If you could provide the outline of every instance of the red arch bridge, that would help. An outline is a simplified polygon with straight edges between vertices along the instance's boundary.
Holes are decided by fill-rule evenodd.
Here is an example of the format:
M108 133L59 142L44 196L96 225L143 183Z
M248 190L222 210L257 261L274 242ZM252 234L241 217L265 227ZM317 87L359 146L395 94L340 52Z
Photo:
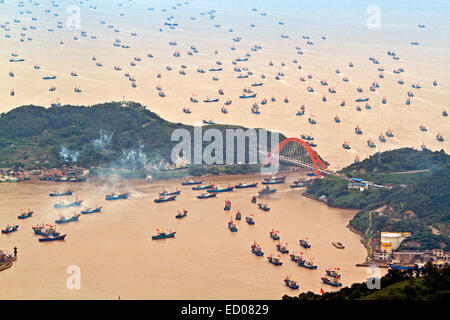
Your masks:
M313 170L319 178L323 175L338 175L334 172L330 171L317 154L307 142L299 138L288 138L281 141L269 154L261 166L266 166L278 160L289 164Z

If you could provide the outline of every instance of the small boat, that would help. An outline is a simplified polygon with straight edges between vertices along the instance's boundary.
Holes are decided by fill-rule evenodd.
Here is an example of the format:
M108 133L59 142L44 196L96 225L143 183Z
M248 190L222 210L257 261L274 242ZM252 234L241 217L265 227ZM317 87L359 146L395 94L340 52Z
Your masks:
M390 129L386 131L386 136L391 138L394 137L393 131Z
M208 193L214 193L229 192L233 191L234 187L230 187L224 188L215 187L215 188L207 190Z
M317 124L317 122L314 118L310 117L309 116L308 120L310 124Z
M102 208L103 207L97 207L95 208L85 208L82 212L81 210L81 214L88 214L101 212Z
M270 238L274 240L278 240L280 239L279 232L280 231L276 230L272 229L269 233Z
M66 234L62 235L51 234L38 239L39 241L39 242L56 241L60 240L64 240L66 236Z
M262 251L262 249L260 245L254 241L254 242L251 246L252 253L256 255L257 256L262 256L265 254Z
M197 196L198 199L204 199L216 197L217 194L215 193L202 193L202 194Z
M246 98L254 98L258 95L255 93L253 94L244 94L239 96L239 98L243 99Z
M270 206L269 208L266 202L266 204L258 203L258 208L264 211L270 211Z
M251 112L254 114L260 114L259 108L257 104L254 104L251 109Z
M426 127L425 127L422 123L419 127L420 130L424 132L428 131Z
M367 143L370 148L376 148L376 145L374 140L373 139L369 139L368 141L367 139Z
M236 190L237 189L252 188L257 187L258 183L247 184L243 183L240 183L235 186Z
M269 263L271 263L277 266L281 266L282 264L281 260L280 262L280 258L279 254L278 256L269 255L271 256L267 257Z
M345 141L342 146L343 146L343 148L348 150L351 149L350 142L349 141Z
M276 245L277 250L282 253L285 254L289 253L289 250L287 248L287 243L283 245L283 244L280 243Z
M239 210L238 211L235 216L235 220L241 220L241 214Z
M369 98L365 97L367 98L361 98L355 99L355 102L364 102L369 101Z
M434 80L433 82L433 86L437 86L437 80Z
M171 196L161 196L156 199L154 199L155 204L156 203L160 203L165 202L172 201L176 200L177 195L173 195Z
M388 264L391 269L406 271L407 270L414 270L416 267L420 269L422 268L421 266L413 264L402 264L394 263L390 263Z
M307 240L302 239L300 240L299 241L300 246L301 246L306 249L311 247L311 246L308 242Z
M28 210L27 212L21 212L18 217L18 219L25 219L31 217L33 215L33 211Z
M62 208L66 208L73 207L81 206L82 200L80 200L70 203L66 203L62 202L60 203L54 204L54 208L58 209Z
M346 247L340 242L332 242L333 246L334 246L339 249L343 249Z
M379 137L379 141L384 143L385 141L386 143L386 139L384 135L382 134L380 134Z
M227 200L225 200L225 204L224 209L225 211L229 211L231 208L231 201Z
M358 124L355 128L355 133L359 135L363 133L362 130Z
M174 238L176 233L176 232L170 230L168 233L161 230L157 229L157 234L152 236L152 240L156 240L170 238Z
M127 193L120 194L118 195L115 193L110 194L105 196L105 200L113 200L128 199L130 195L131 194L127 192Z
M181 211L179 210L177 215L175 217L178 219L186 217L188 212L186 209L184 209Z
M165 196L178 195L182 192L180 190L176 190L178 191L172 192L164 191L160 193L159 192L159 196Z
M272 180L264 181L261 183L264 185L269 185L280 184L284 184L285 182L285 180L283 179L270 179Z
M187 114L190 114L191 112L190 108L185 108L187 107L183 108L183 112Z
M219 100L219 98L216 98L212 99L208 98L204 100L205 103L216 102L220 101Z
M321 280L322 278L323 283L336 287L341 287L342 285L339 281L338 279L334 278L330 279L326 277L322 277Z
M19 226L17 225L7 225L5 229L2 229L2 234L6 234L11 233L17 231Z
M55 223L60 224L74 222L79 220L80 214L74 214L72 217L68 217L60 216L60 218L56 220L55 219Z
M266 195L274 193L278 190L276 189L270 189L270 188L267 184L266 187L259 191L259 195Z
M254 218L253 220L253 215L249 216L246 217L246 222L250 225L254 225L255 223Z
M192 186L192 190L196 191L200 190L204 190L211 189L214 187L214 184L210 184L212 185L201 185L193 187Z
M291 279L287 276L286 277L284 280L285 285L290 288L293 289L299 289L299 286L296 281Z
M336 115L334 118L334 120L336 123L340 123L341 122L340 118Z
M203 123L206 124L212 125L216 123L215 122L211 120L203 120Z
M69 196L73 194L73 191L69 189L65 191L56 192L56 191L52 193L49 194L50 197L65 196Z
M442 116L447 117L448 115L447 111L445 110L442 111Z
M180 184L183 186L197 185L201 185L203 181L204 180L187 180L183 182Z
M235 223L234 223L232 219L228 222L228 229L232 232L237 232L238 230Z
M300 261L298 261L298 266L299 266L309 269L313 270L317 269L317 266L312 263L314 262L310 261L306 261L305 259L300 259Z
M341 276L336 270L326 269L326 272L327 276L337 279L340 279L341 277ZM339 268L335 268L335 269L339 270Z
M436 136L436 138L439 142L443 142L444 140L444 138L442 134L438 133Z

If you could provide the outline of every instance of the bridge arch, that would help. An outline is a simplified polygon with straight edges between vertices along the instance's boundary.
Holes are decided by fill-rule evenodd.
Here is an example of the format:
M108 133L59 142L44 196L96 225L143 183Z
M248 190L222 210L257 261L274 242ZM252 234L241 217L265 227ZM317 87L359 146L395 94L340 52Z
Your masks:
M314 167L317 177L321 177L320 170L326 170L327 168L316 152L312 149L310 145L303 140L299 138L287 138L280 142L269 154L267 158L261 166L265 166L269 164L274 156L280 155L285 146L292 142L298 143L307 153Z

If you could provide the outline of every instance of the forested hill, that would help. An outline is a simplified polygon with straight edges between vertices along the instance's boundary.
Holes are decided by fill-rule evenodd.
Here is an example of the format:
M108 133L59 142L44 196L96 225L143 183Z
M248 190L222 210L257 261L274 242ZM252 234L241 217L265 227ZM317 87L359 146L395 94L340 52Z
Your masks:
M171 142L172 132L176 129L184 128L190 131L193 138L193 127L167 121L137 103L128 102L126 108L119 102L112 102L89 106L66 106L46 108L32 105L19 107L0 115L0 167L19 166L30 168L35 167L37 163L51 168L67 162L85 167L113 164L135 167L151 162L156 163L162 160L169 162L172 149L178 142ZM207 128L216 128L223 132L228 128L241 128L236 126L211 125ZM224 147L226 142L224 133ZM270 141L270 132L267 140Z

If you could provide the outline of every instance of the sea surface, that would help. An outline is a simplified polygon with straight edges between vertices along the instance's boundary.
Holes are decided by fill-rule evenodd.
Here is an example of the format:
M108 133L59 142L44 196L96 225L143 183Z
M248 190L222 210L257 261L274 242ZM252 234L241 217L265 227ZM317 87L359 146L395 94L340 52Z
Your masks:
M329 162L332 169L341 168L353 162L358 155L361 160L376 152L403 147L425 148L449 151L450 128L449 118L441 116L443 110L450 111L450 19L450 3L446 1L358 1L354 0L336 1L213 1L199 0L185 1L52 1L38 0L32 1L0 1L0 111L5 112L22 105L31 104L49 107L52 103L89 105L110 101L132 100L139 102L169 121L193 124L206 120L222 123L277 130L290 138L311 133L315 138L318 153ZM238 99L244 88L251 88L258 96L254 99ZM382 143L377 139L391 129L395 136ZM220 111L227 98L233 100L226 115ZM259 104L261 115L254 115L250 110L254 102ZM370 110L354 99L368 97ZM218 103L202 103L205 98L221 98ZM303 116L295 116L302 104L307 110ZM364 134L356 136L354 128L359 124ZM341 146L347 139L352 148L346 151ZM412 91L411 104L406 106L407 92ZM373 138L377 146L371 149L366 142ZM208 71L221 62L222 71ZM373 92L368 89L375 81L380 86ZM236 77L249 71L253 74L247 78ZM158 84L165 93L165 98L159 97ZM192 109L192 114L182 113L184 106ZM436 141L437 133L443 134L444 142ZM394 51L399 60L394 60L387 51ZM199 99L199 103L189 102L193 94ZM236 62L236 58L244 58L248 54L248 61ZM421 123L427 127L427 133L419 130ZM25 59L21 62L9 62L10 58ZM307 118L315 118L317 125L310 124ZM56 76L55 80L42 80L46 76ZM260 104L263 98L270 100L265 106ZM314 93L307 92L307 87L314 87ZM328 86L321 85L320 80L327 80ZM400 68L405 70L397 75L394 71ZM335 115L341 119L340 124L334 121ZM344 108L339 105L344 98L346 102ZM382 97L386 97L387 103L381 104ZM251 87L261 81L263 86ZM241 68L241 72L234 71L235 66ZM280 81L274 78L281 72ZM372 63L371 56L380 63ZM196 72L202 67L206 73ZM225 95L217 94L221 88ZM337 93L328 92L333 87ZM287 96L289 103L282 102ZM420 84L420 89L411 87Z
M304 291L337 290L322 283L321 278L327 269L339 268L344 287L368 279L367 269L354 266L365 260L366 251L358 235L345 228L356 211L330 208L321 202L300 196L302 189L290 189L288 183L297 178L304 177L304 171L288 174L286 184L273 186L278 189L273 195L258 200L272 208L269 212L260 211L250 200L262 187L218 194L216 199L199 200L195 197L202 191L193 191L190 186L181 186L181 180L162 181L148 183L141 180L127 180L90 178L87 183L71 184L40 181L34 177L28 182L0 184L0 225L19 224L19 231L6 235L0 235L0 248L11 253L16 245L19 256L13 267L0 273L0 299L216 299L279 299L285 294L294 295ZM42 223L53 224L60 214L69 216L81 208L54 209L53 205L61 200L70 201L76 199L83 200L83 206L103 206L102 212L82 215L78 222L57 225L57 231L67 235L65 241L39 242L31 226ZM274 246L278 243L268 236L272 228L279 230L281 243L286 243L290 252L301 254L318 266L317 270L305 269L292 262L287 254L279 253ZM203 184L215 184L221 186L234 185L240 182L262 182L260 175L208 177ZM176 191L182 190L176 201L158 204L152 201L164 190ZM177 232L174 239L151 240L157 229L172 229ZM133 193L128 200L104 201L105 195L115 191ZM226 225L239 209L243 219L237 222L238 231L232 234ZM55 198L48 197L49 192L71 188L75 191L75 196ZM73 269L80 270L80 289L68 289L67 283L73 284ZM283 280L286 275L296 279L301 289L293 290L285 286ZM258 257L251 253L250 245L255 241L261 244L265 257ZM269 254L281 255L282 266L275 266L266 261ZM20 210L29 208L35 212L32 217L24 220L17 219ZM187 217L180 219L174 218L180 208L188 210ZM304 249L299 246L299 239L308 239L312 248ZM232 201L231 212L223 211L225 200ZM332 245L333 240L345 244L345 249L339 250ZM247 225L245 216L254 216L255 225Z

